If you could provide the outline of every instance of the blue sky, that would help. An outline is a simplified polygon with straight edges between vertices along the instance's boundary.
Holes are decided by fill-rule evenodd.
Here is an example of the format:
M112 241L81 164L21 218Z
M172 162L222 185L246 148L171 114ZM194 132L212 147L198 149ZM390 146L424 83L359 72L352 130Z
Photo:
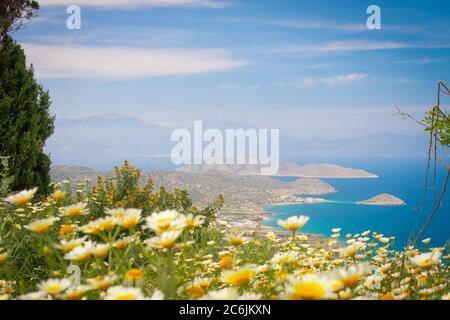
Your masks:
M53 102L52 110L60 118L71 118L106 113L114 113L138 117L146 122L188 128L194 120L224 120L268 128L280 128L282 134L300 137L349 137L380 133L416 134L422 129L394 114L394 107L398 106L418 117L436 101L436 80L449 80L450 73L450 1L347 1L179 0L80 0L82 30L67 30L66 25L66 7L78 1L42 0L38 18L25 29L13 35L25 48L30 61L34 63L38 79L50 92ZM371 3L381 7L382 30L366 29L367 8Z

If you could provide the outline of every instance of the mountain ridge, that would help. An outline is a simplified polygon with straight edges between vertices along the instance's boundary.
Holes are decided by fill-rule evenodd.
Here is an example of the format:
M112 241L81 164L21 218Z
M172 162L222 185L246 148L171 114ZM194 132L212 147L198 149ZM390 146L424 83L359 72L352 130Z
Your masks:
M171 134L175 128L146 122L135 117L112 114L102 114L78 118L57 118L55 124L55 133L46 141L45 152L50 153L52 163L59 165L77 165L90 166L100 170L106 170L127 159L139 167L146 169L152 169L171 170L177 168L170 160L171 151L175 144L171 140ZM394 134L379 134L371 136L333 139L310 139L282 135L280 139L280 159L301 159L310 158L314 159L364 158L415 156L426 156L426 135L420 136L409 136ZM204 128L214 127L236 129L240 127L245 128L252 127L248 125L217 120L204 122Z
M290 161L282 160L284 161L280 161L280 168L278 172L275 176L291 177L310 178L377 178L377 175L366 171L362 169L357 169L324 163L300 165ZM176 169L176 171L181 172L195 174L213 172L225 172L243 176L252 176L260 174L261 165L231 165L219 164L217 165L188 165Z

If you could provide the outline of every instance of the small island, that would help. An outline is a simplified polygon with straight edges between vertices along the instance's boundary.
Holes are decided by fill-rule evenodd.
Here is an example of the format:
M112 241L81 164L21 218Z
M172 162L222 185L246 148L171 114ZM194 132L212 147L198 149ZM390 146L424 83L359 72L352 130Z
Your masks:
M405 202L401 199L392 195L388 194L381 194L376 196L369 199L357 202L359 204L371 205L386 206L396 206L405 205Z

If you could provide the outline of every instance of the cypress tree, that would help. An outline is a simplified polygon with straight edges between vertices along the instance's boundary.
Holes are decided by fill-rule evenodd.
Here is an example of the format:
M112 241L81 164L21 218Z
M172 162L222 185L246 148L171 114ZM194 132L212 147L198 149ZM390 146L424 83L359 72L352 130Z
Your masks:
M50 115L49 108L51 104L49 94L35 80L33 67L27 67L24 51L11 37L5 35L1 41L0 60L0 156L5 156L9 158L10 173L15 177L12 186L12 190L20 190L35 187L39 187L39 192L44 194L49 191L50 177L50 159L43 151L46 139L54 132L54 117Z

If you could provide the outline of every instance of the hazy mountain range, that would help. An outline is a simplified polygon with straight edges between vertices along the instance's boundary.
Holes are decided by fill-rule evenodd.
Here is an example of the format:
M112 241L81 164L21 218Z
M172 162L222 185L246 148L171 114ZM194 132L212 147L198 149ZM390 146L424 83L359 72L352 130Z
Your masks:
M315 164L299 165L289 161L280 161L280 166L276 176L289 177L314 178L377 178L378 176L361 169L356 169L330 164ZM193 174L205 174L213 172L220 172L233 174L241 176L255 176L260 175L261 170L261 165L228 165L222 164L220 165L188 165L177 169L175 171Z
M146 123L136 118L111 114L102 115L73 119L57 119L55 125L55 133L47 141L46 152L50 154L54 165L78 165L87 166L102 170L107 170L127 159L136 165L144 169L175 169L170 160L170 152L175 143L170 141L170 137L174 128ZM382 157L417 157L426 155L427 135L412 136L389 134L383 134L343 139L313 140L308 140L297 137L284 136L281 130L280 141L280 158L296 159L300 163L302 158L340 158L365 157L369 158ZM248 129L250 125L218 121L204 122L204 128L232 129L241 128Z

